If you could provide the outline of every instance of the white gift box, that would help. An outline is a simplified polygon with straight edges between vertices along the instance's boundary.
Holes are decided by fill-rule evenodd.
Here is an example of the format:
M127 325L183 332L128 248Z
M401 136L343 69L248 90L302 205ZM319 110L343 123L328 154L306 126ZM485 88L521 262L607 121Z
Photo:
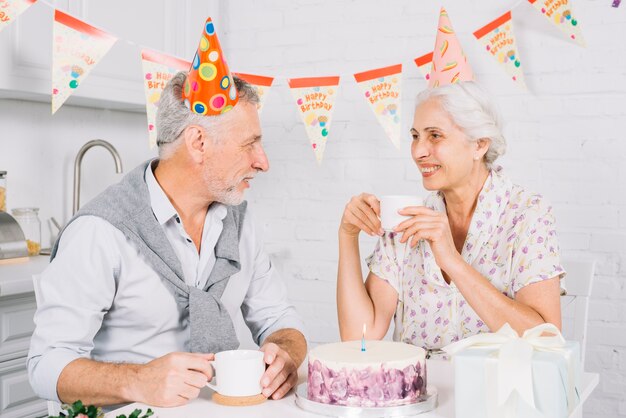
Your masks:
M559 335L546 337L540 335L549 328L543 326L539 329L530 330L521 338L507 325L508 329L503 329L493 334L480 334L450 345L443 349L453 355L455 379L455 406L457 418L567 418L579 401L578 389L580 385L581 371L579 343L573 342L565 342L556 328L549 329L549 333L555 331Z

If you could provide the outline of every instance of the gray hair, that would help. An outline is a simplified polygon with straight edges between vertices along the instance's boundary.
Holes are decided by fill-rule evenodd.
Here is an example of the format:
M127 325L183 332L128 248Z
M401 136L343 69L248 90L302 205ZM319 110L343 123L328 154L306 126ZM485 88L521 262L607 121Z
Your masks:
M490 139L489 147L483 159L488 169L492 168L493 162L506 151L506 141L503 135L500 119L495 106L486 92L474 82L469 81L445 85L435 88L427 89L418 94L416 102L416 107L432 98L436 98L455 123L471 140L475 142L481 139Z
M209 136L219 143L220 126L229 120L229 112L216 116L205 116L194 113L185 105L182 96L182 90L187 77L187 72L178 72L166 85L160 97L156 117L157 139L157 145L159 149L159 155L162 159L166 159L175 146L176 142L186 127L193 125L198 125L204 128ZM253 104L258 104L260 100L256 89L250 84L239 77L233 76L235 86L238 92L239 100Z

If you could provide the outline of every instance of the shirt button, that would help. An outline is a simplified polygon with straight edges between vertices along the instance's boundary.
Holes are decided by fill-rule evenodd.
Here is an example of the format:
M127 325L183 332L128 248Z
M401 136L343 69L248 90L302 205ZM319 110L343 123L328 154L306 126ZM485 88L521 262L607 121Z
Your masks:
M191 243L192 241L193 240L186 238L188 239L186 239L188 243Z
M176 222L180 224L181 222L179 217L177 215L176 217Z

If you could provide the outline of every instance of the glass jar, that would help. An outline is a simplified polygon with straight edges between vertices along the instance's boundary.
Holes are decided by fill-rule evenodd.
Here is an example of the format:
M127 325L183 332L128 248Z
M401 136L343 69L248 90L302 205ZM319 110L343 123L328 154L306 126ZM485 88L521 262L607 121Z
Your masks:
M6 191L7 193L6 184L6 178L7 172L5 171L0 171L0 211L5 211L6 213Z
M12 210L13 217L17 220L25 236L29 255L38 255L41 248L41 223L38 216L39 208L34 208L16 208Z

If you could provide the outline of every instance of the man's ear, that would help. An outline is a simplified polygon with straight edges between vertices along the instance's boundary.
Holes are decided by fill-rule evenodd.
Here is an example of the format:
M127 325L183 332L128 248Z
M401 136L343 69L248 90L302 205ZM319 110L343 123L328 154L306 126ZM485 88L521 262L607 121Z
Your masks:
M204 160L204 156L207 151L206 146L206 141L207 139L204 133L204 129L196 125L190 125L185 128L182 134L187 152L192 160L197 163L202 163Z

